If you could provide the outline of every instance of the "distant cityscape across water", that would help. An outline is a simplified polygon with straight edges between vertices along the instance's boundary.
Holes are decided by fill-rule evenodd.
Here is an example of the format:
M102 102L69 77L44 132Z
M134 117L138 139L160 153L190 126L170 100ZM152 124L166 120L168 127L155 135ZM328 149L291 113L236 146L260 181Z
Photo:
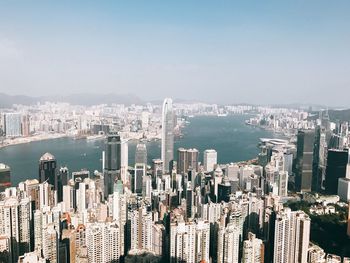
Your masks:
M174 154L176 160L176 152L179 147L192 148L197 148L200 152L200 161L204 150L214 148L218 153L218 163L225 163L234 162L256 158L259 151L257 146L261 137L275 137L279 135L261 129L245 125L245 120L251 116L247 115L235 115L233 116L220 117L212 116L202 116L190 118L190 123L183 130L184 137L175 141ZM11 146L0 149L0 161L7 164L11 167L12 181L12 185L17 185L18 183L27 179L38 178L38 161L41 155L46 152L50 152L56 157L59 166L67 166L71 172L83 169L88 169L92 174L95 169L101 171L102 167L101 157L101 153L104 149L104 140L88 141L84 139L76 140L69 138L60 138L51 140L41 141ZM147 142L148 163L150 164L153 158L160 158L160 141ZM133 165L137 141L129 141L129 165Z

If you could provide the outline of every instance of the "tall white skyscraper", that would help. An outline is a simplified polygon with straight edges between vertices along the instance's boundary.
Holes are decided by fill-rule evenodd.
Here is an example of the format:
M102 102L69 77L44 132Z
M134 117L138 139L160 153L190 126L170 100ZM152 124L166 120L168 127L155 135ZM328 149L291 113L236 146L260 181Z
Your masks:
M126 140L122 140L121 143L121 172L120 170L121 178L122 182L125 183L128 181L128 174L127 176L128 170L128 141Z
M73 205L74 189L71 185L64 185L63 188L63 195L64 211L62 212L69 212L73 209Z
M301 211L296 211L292 212L289 208L285 208L284 210L279 212L277 215L275 222L274 249L274 254L273 263L292 263L296 262L305 263L307 262L307 257L309 244L310 230L310 223L311 221L307 214Z
M206 172L210 172L214 170L214 165L217 164L217 154L216 150L210 149L204 151L203 161L204 169Z
M163 163L163 173L169 173L171 160L172 162L174 158L174 125L172 101L170 98L166 98L163 103L162 114L162 134L161 155Z
M84 183L79 183L79 188L76 192L77 198L77 210L79 213L83 213L85 211L86 207L86 184Z

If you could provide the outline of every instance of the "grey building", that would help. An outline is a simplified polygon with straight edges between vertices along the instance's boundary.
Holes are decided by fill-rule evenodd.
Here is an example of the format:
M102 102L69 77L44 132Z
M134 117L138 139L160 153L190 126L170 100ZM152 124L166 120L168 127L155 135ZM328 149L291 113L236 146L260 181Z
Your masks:
M162 114L162 135L161 152L161 156L163 163L163 173L169 173L170 169L171 162L173 161L174 157L174 127L173 112L172 101L170 98L166 98L163 103Z
M119 134L115 133L112 133L107 136L106 143L106 149L104 173L104 194L106 199L110 193L111 195L113 192L114 187L114 183L118 177L120 173L121 163L121 139Z

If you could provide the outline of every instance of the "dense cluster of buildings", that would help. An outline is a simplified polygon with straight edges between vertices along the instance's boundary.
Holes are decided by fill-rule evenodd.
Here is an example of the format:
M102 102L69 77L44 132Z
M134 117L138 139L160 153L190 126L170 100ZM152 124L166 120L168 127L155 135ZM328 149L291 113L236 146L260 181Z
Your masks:
M3 188L0 194L0 261L11 262L157 262L260 263L264 262L285 263L296 263L349 262L349 259L326 253L321 248L310 242L311 220L307 213L286 208L283 203L291 198L289 191L306 192L317 191L336 195L339 191L342 201L350 201L348 182L350 178L350 167L348 157L348 125L340 125L333 132L324 118L311 129L299 130L296 143L280 139L261 139L260 146L261 150L255 163L242 163L219 164L217 152L212 148L204 151L202 160L197 149L174 148L174 112L171 98L163 102L161 114L161 157L148 164L146 143L137 145L133 167L128 164L128 146L120 132L108 131L105 150L102 154L103 168L101 172L96 172L92 175L87 171L71 173L67 167L59 167L53 154L45 153L39 160L38 179L23 181L16 187ZM0 166L0 172L7 168Z
M125 139L138 139L148 140L161 139L162 135L161 125L162 119L162 105L148 103L144 105L126 105L122 104L85 106L79 105L73 105L66 103L58 103L46 102L28 106L22 105L15 105L10 109L0 109L0 147L8 145L52 138L53 135L60 136L72 136L82 138L94 139L98 135L109 133L111 127L118 130L119 134ZM178 103L173 109L175 119L173 123L176 135L180 133L179 127L184 123L182 116L209 115L213 115L242 114L248 112L254 112L257 107L241 105L233 106L219 106L215 104L195 103Z

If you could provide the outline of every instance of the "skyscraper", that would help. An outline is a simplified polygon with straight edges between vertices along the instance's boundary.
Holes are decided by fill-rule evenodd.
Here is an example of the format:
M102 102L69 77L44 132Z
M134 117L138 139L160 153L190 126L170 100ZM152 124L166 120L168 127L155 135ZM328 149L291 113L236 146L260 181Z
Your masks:
M57 170L57 165L55 157L51 154L50 153L46 153L40 158L39 163L39 182L42 183L46 181L55 188L53 189L57 191L58 185L58 179Z
M297 140L296 175L296 183L295 181L297 191L311 191L312 182L313 162L313 153L315 134L315 130L299 130L297 136Z
M231 189L231 185L229 180L227 176L225 175L222 180L222 182L218 184L218 194L217 198L218 202L225 201L225 202L229 202L230 201Z
M103 225L101 224L96 223L94 224L88 225L87 229L86 230L86 237L88 253L88 258L89 262L103 262L104 251L103 248Z
M19 230L19 255L22 255L31 251L30 241L31 235L31 228L32 212L30 198L26 197L21 199L18 208Z
M141 163L137 163L135 164L134 175L134 180L132 180L132 189L134 193L142 194L143 177L146 175L146 171L145 164Z
M112 133L107 136L106 147L106 152L105 169L108 171L116 171L120 169L121 163L121 139L119 134L115 133Z
M242 263L263 263L264 261L264 247L263 243L261 239L256 238L255 234L254 234L250 232L248 234L248 240L243 241L243 250Z
M122 140L121 143L121 169L120 174L122 182L125 183L128 181L128 145L128 141L126 140Z
M217 154L216 150L210 149L204 151L203 160L204 170L207 172L212 172L214 169L214 165L217 164Z
M348 162L348 157L349 155L348 150L329 149L331 150L328 150L327 162L326 173L325 188L325 192L328 194L337 194L338 190L338 182L339 178L342 178L346 176L346 170Z
M146 165L147 165L147 149L145 144L143 143L138 143L136 147L135 156L135 163L142 163Z
M17 262L19 254L19 221L18 206L19 204L17 198L11 197L4 200L5 201L0 201L0 232L9 238L9 255L10 259L9 262L13 263Z
M197 149L193 148L194 149L189 149L187 150L188 160L188 169L189 169L193 170L197 172L198 170L199 160L198 162L199 156L199 151Z
M343 178L339 178L338 183L338 196L341 198L339 199L346 202L350 201L350 155L349 153L348 165L347 163L346 170L346 176Z
M209 262L209 237L210 227L209 222L200 220L196 222L186 222L182 221L171 223L170 228L170 258L169 262L199 262L203 260L205 262Z
M315 136L313 152L313 161L312 182L312 191L320 192L322 190L323 186L323 182L325 178L326 161L327 153L326 131L320 126L317 126L315 132Z
M239 261L239 250L240 230L233 223L229 223L226 227L224 226L220 226L218 230L217 245L217 262L220 263L238 263Z
M180 148L178 149L177 166L177 171L179 174L183 174L187 173L189 169L193 170L198 171L198 163L199 153L197 149L188 149Z
M131 225L130 239L131 237L131 250L141 250L152 251L152 212L147 211L146 207L140 207L129 212L129 217L131 222L130 227Z
M63 186L64 186L68 185L69 177L69 172L67 167L61 167L59 170L58 179L57 194L58 202L61 202L63 199Z
M24 115L23 117L22 115L21 130L21 134L24 136L29 136L30 134L30 124L29 115Z
M17 137L21 136L21 114L19 113L6 113L5 116L5 129L6 137Z
M279 212L276 217L275 224L274 244L273 263L292 263L296 262L305 263L307 262L307 255L309 243L310 231L310 223L311 221L308 215L301 211L296 211L292 212L289 208L285 208L284 210Z
M159 159L153 159L152 162L152 187L155 188L156 188L156 182L159 177L160 179L163 173L162 172L163 165L161 160Z
M181 147L181 148L178 149L177 154L177 171L179 174L183 174L183 173L187 172L188 166L187 154L187 150L186 149Z
M169 173L170 169L171 162L173 161L174 157L173 149L174 147L174 127L173 112L172 101L170 98L166 98L163 103L162 114L162 137L161 152L161 156L163 163L163 172L164 174Z
M120 171L121 165L121 140L120 136L116 133L112 133L107 136L106 145L106 151L104 171L104 195L106 199L110 193L111 195L113 192L114 183Z

